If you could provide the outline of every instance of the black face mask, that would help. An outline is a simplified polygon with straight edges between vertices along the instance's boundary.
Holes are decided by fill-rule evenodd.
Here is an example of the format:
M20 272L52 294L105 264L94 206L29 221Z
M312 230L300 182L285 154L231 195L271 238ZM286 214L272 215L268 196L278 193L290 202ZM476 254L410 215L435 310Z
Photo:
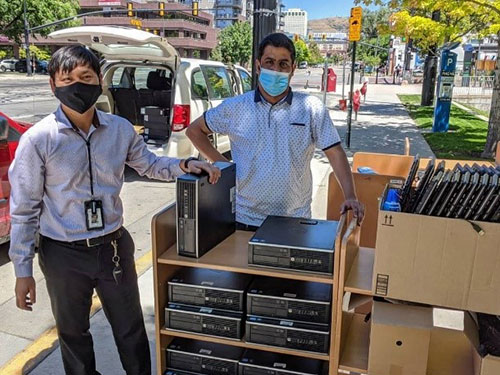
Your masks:
M77 82L70 85L55 88L55 95L63 104L81 114L85 113L88 110L95 104L98 98L102 93L102 89L101 85L93 85L80 82Z

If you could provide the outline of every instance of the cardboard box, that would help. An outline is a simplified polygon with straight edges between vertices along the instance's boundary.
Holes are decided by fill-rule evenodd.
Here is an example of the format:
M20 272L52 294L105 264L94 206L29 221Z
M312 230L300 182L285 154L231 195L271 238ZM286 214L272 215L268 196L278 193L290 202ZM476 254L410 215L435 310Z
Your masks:
M477 350L479 346L479 338L478 327L472 315L468 312L428 307L420 307L374 302L372 314L372 330L370 339L369 364L368 375L375 375L381 374L388 375L424 374L429 375L500 375L500 358L489 355L484 358L480 357ZM421 333L429 330L429 340L422 340L417 350L409 353L402 349L408 344L406 337L410 336L414 340L413 332L419 332L419 328ZM401 341L402 345L398 347L393 344L394 339ZM411 350L419 343L413 340Z
M500 315L500 223L475 222L477 229L467 220L435 217L397 212L384 211L379 209L373 281L374 295L438 306L487 313ZM477 228L482 230L478 234Z
M388 303L374 302L372 313L372 323L370 340L368 370L368 375L426 375L432 325L432 309L428 308L402 305L393 305Z

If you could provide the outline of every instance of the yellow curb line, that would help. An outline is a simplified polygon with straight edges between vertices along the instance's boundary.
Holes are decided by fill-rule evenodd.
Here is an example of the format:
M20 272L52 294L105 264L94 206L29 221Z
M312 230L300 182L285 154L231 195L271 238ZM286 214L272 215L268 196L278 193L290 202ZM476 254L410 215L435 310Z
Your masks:
M5 375L23 375L28 373L34 369L39 364L58 346L57 339L57 331L55 327L48 329L43 333L32 343L26 348L15 356L1 368L0 366L0 374ZM151 259L152 255L152 251L150 251L135 260L136 270L138 277L147 271L150 267L152 263ZM102 305L97 295L94 295L91 308L90 317L91 317L101 309Z

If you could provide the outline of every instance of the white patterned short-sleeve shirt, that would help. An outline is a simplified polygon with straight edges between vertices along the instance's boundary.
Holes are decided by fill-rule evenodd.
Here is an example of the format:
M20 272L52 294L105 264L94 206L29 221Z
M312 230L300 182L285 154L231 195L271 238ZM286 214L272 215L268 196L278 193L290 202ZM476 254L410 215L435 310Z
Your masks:
M310 166L315 148L326 150L339 144L341 140L329 116L328 111L319 99L310 95L290 91L286 97L274 106L269 103L256 90L225 100L222 104L205 112L205 121L210 131L229 136L232 156L237 168L236 220L244 224L259 226L268 215L277 215L309 218L311 214L312 190L312 175Z

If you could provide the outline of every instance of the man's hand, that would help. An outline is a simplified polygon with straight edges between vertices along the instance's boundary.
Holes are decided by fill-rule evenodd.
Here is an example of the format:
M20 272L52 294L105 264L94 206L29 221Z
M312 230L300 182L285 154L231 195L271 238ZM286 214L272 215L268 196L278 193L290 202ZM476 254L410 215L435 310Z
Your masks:
M20 309L30 311L32 311L32 306L36 301L36 285L35 281L33 277L17 277L16 280L15 290L16 298L16 306Z
M203 161L190 160L186 169L184 162L183 168L186 172L195 174L199 174L203 171L209 174L209 183L213 184L217 183L221 175L220 169L216 167L209 163Z
M342 204L341 209L341 214L344 214L346 211L351 210L353 211L353 215L357 220L359 226L362 222L364 217L365 209L363 204L357 200L355 199L348 199Z

